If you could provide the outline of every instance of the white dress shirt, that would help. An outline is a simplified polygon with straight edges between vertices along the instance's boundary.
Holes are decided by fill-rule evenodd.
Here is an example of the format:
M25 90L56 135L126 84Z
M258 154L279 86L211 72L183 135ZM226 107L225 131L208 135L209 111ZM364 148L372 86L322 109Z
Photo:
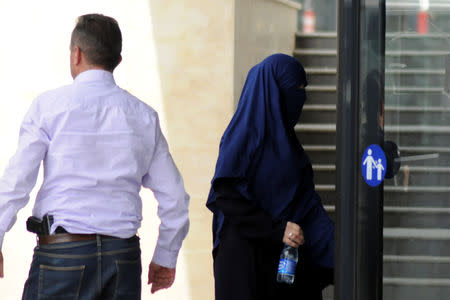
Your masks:
M112 73L101 70L89 70L78 75L72 84L42 94L35 99L23 121L20 132L18 148L0 180L0 250L4 234L15 222L18 210L27 204L30 192L35 185L41 161L44 167L44 180L36 198L33 215L39 218L46 214L54 215L53 232L59 225L71 233L94 233L126 238L136 235L142 219L142 203L139 194L142 185L152 190L159 204L158 212L161 222L157 244L153 258L155 263L168 267L175 267L179 250L189 228L188 209L189 197L185 191L182 178L174 163L161 130L157 113L150 107L116 85Z

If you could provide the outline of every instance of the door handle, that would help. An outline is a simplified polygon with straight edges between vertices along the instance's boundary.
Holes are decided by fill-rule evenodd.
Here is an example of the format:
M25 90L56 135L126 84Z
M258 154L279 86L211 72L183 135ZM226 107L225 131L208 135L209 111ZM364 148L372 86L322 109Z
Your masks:
M423 160L430 159L439 158L439 153L433 153L420 155L416 155L401 157L398 147L394 142L390 141L384 141L384 153L385 151L387 169L386 171L385 178L393 178L398 172L401 166L401 162Z
M399 162L408 161L413 161L430 159L439 158L439 153L430 153L432 154L417 155L402 157L395 158L394 160Z

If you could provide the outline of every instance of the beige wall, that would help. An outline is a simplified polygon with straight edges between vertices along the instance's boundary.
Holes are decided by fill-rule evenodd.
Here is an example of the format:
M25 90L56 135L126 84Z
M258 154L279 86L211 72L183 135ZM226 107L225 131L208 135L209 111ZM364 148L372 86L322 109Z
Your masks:
M275 0L179 0L175 1L159 0L150 0L150 4L162 93L169 143L175 159L184 177L187 189L191 196L191 229L184 246L184 256L188 271L188 282L192 299L213 299L213 280L211 250L212 244L211 224L212 216L205 206L217 157L219 140L231 117L234 109L234 99L241 89L249 67L271 53L280 52L292 54L297 23L297 10Z
M167 135L173 156L184 178L188 192L191 196L190 214L191 228L183 249L188 271L188 282L191 292L190 299L214 299L213 291L211 215L204 205L209 191L210 181L214 171L220 137L232 115L233 107L232 97L233 77L234 1L212 0L179 0L175 1L159 0L150 0L150 4L162 91L162 96L168 131Z
M250 68L267 56L274 53L284 53L292 56L295 44L295 34L297 30L297 17L299 5L291 1L283 0L237 0L235 7L235 43L234 48L235 52L234 61L234 98L236 102L238 101L245 79Z

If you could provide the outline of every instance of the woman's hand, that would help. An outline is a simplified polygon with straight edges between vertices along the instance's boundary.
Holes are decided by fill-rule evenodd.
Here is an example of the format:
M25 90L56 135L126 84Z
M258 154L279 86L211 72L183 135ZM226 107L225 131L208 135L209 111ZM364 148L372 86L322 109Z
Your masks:
M304 243L304 239L303 232L301 228L298 224L291 222L287 222L286 227L283 238L283 242L293 247L297 248Z

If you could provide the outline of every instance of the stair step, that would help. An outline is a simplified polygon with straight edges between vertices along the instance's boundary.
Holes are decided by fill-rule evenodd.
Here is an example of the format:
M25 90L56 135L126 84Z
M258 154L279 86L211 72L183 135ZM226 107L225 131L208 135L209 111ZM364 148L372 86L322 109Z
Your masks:
M414 256L418 255L423 256L449 256L450 252L450 235L449 230L440 228L421 229L413 228L384 228L383 233L384 238L383 243L384 253L388 255L410 255Z
M411 75L421 74L422 75L445 75L446 73L445 69L437 69L415 68L409 68L405 69L403 65L399 65L400 69L396 68L386 69L385 72L386 74ZM337 75L337 69L328 67L309 67L304 69L307 74L318 74Z
M435 263L446 264L450 264L450 256L423 256L415 255L417 256L405 255L383 255L383 261L386 262L398 262L413 263L411 262L418 263Z
M399 255L422 256L450 256L450 230L441 228L395 228L383 227L383 253L386 255Z
M321 112L328 111L336 111L336 105L334 104L305 104L303 107L303 111L317 111Z
M303 147L305 151L309 152L312 151L336 151L336 146L334 145L304 145Z
M403 93L436 93L441 94L445 92L445 89L442 87L428 87L406 86L400 86L396 87L392 86L388 86L384 88L386 92ZM336 85L309 85L305 88L307 92L314 92L321 91L334 92L338 91ZM336 95L336 99L337 101L337 97Z
M384 129L386 131L384 132L406 133L427 134L447 133L446 134L450 133L450 126L440 126L420 125L386 125Z
M440 193L430 192L414 192L416 193L408 192L396 193L390 192L385 190L384 195L384 205L415 206L428 207L450 207L450 199ZM327 185L325 184L316 184L316 190L320 196L323 204L326 205L334 205L337 200L337 196L335 191L334 184Z
M309 67L304 69L307 75L316 74L321 74L336 75L337 73L337 72L336 68L324 67Z
M413 154L418 153L450 153L450 147L437 147L427 146L423 147L417 146L401 146L399 148L402 153L404 152L413 153ZM303 147L305 150L310 152L315 151L336 151L336 146L334 145L304 145Z
M309 85L306 87L306 91L309 92L336 92L337 90L337 89L336 85ZM337 100L337 97L336 98Z
M415 193L413 192L443 193L449 193L450 191L450 187L446 186L409 186L405 187L401 186L394 186L384 185L384 190L388 192L394 192L398 193L407 192Z
M336 146L334 145L303 145L303 147L306 152L310 158L312 162L317 163L321 163L325 164L334 163L336 162Z
M450 107L414 106L385 106L385 124L401 124L406 125L423 124L427 124L431 126L439 126L442 124L450 124ZM337 123L336 105L330 104L305 104L301 116L299 123L301 124L330 122Z
M383 265L383 275L387 277L405 277L409 278L420 279L424 278L438 280L444 279L448 279L448 274L450 274L450 264L434 263L423 263L409 262L405 263L401 262L385 262Z
M307 94L307 103L316 104L331 104L336 105L337 101L337 96L336 89L335 85L330 85L328 88L324 89L310 89L310 85L309 84L306 88ZM316 87L320 85L318 85L313 85L313 87ZM423 96L420 101L422 102L423 100Z
M447 65L450 54L449 51L438 50L423 48L424 49L419 48L416 50L403 50L406 49L402 47L401 50L385 50L385 67L388 69L400 66L405 66L412 69L419 68L435 68L437 69Z
M450 228L450 209L443 207L417 207L399 206L395 207L391 206L384 206L383 211L383 223L384 227L395 227L418 228L422 229L439 228ZM332 220L335 220L335 205L324 205L325 209Z
M385 185L384 187L384 191L386 192L399 193L404 193L408 192L413 193L417 192L418 193L450 193L450 187L446 186L410 186L406 187L398 186L393 186ZM335 186L335 184L316 184L315 187L317 191L326 191L324 192L331 191L336 191Z
M425 113L438 112L443 112L447 113L450 112L450 107L427 106L391 106L386 105L385 107L385 111L396 112L421 112Z
M321 192L334 192L336 191L335 184L316 184L315 187L316 191Z
M445 56L450 55L450 51L436 50L388 50L385 52L387 57L388 56L417 56L421 57L426 56Z
M416 32L408 32L402 29L400 32L390 32L386 33L386 49L389 51L399 49L418 49L416 50L448 49L450 44L450 34L446 33L442 33L430 32L426 34L419 34ZM336 32L321 32L309 33L297 32L296 37L296 42L295 49L337 49L337 36Z
M294 56L305 68L321 66L321 67L336 68L337 62L336 50L332 49L326 50L328 49L314 49L314 50L319 50L319 53L315 55L311 54L305 54L298 52L302 50L294 50Z
M383 234L384 238L390 239L394 239L399 240L399 239L432 240L443 240L450 241L450 229L435 228L431 229L406 228L383 228ZM450 249L446 249L446 251L450 251Z
M423 35L415 33L407 34L400 34L390 35L386 37L386 50L417 49L448 49L450 36L449 34L441 34L431 33Z
M408 68L406 69L386 69L385 72L386 74L405 75L414 75L418 74L423 75L445 75L446 73L445 69L436 69L416 68Z
M386 68L392 68L401 66L411 68L442 68L443 65L446 65L450 52L437 50L407 50L403 51L395 50L389 50L385 52L385 64ZM337 59L337 49L324 49L316 48L314 49L295 49L293 53L294 55L306 68L319 66L331 68L336 68L338 62Z
M337 32L335 31L320 31L309 33L299 31L295 33L297 37L308 38L325 38L336 39L337 37Z
M450 172L441 173L433 172L432 169L434 167L423 167L424 169L427 168L431 171L415 172L409 170L413 169L417 169L417 167L405 165L400 170L396 175L394 179L385 179L385 187L389 188L390 186L394 186L408 191L408 188L416 186L427 186L431 184L436 187L446 186L450 180ZM325 167L320 168L315 168L315 181L324 184L334 184L336 181L336 176L334 166L332 170ZM389 192L389 189L385 190Z
M400 1L388 1L386 4L386 11L389 12L395 10L399 10L399 12L403 14L408 13L416 13L423 8L421 3L419 3L423 1ZM433 10L450 13L450 4L445 0L435 0L428 4L428 10L435 11Z
M407 106L405 105L414 106L437 106L446 107L450 105L450 98L448 92L428 93L429 94L419 93L397 92L392 91L388 91L385 95L385 105L398 105ZM315 94L311 94L309 98L313 101L317 101L320 103L321 99L317 99ZM331 100L331 94L327 100L329 104ZM337 101L337 94L335 94L335 104Z
M410 166L406 167L401 167L399 171L403 171L403 169L407 168L409 173L442 173L440 174L446 173L450 173L450 167L443 167L423 166ZM337 167L333 164L312 164L314 171L335 171Z
M420 214L450 214L450 208L444 207L413 207L391 206L384 206L382 211L389 213L399 213ZM324 205L324 209L328 212L335 212L335 205Z
M384 88L386 92L399 93L406 93L410 94L415 93L436 93L441 94L445 92L445 89L442 87L427 87L407 86L388 86Z
M419 112L424 113L439 112L443 112L450 113L450 107L428 106L391 106L385 105L385 112ZM329 111L336 111L337 106L333 104L305 104L303 107L303 111L316 111L320 112Z
M383 255L383 272L384 278L409 278L420 279L424 278L431 279L449 279L448 276L450 273L450 256L422 256L418 255L414 256L410 255Z
M427 146L423 147L413 146L403 146L399 149L403 152L420 153L428 153L432 152L445 153L450 153L450 147L437 147Z
M386 32L386 39L397 39L401 38L416 39L427 39L431 38L440 39L450 39L450 34L446 33L442 33L432 32L425 34L420 34L416 32ZM327 31L321 32L321 31L310 33L299 32L295 33L297 37L318 38L337 38L337 31Z
M300 132L335 132L336 130L336 124L325 124L321 123L323 124L299 124L295 125L295 131Z
M423 286L429 286L446 287L450 287L450 279L444 278L406 278L396 277L398 278L392 277L383 277L383 284L386 285L391 285L414 286L418 287Z
M394 278L403 277L419 279L419 278L448 279L448 274L450 274L450 256L426 256L396 255L383 255L383 273L385 278Z
M384 129L385 132L404 133L413 133L418 134L422 133L431 134L446 133L446 134L450 133L450 126L440 126L418 125L386 125ZM320 124L297 124L295 127L295 131L300 132L336 132L336 124L326 124L322 123Z
M295 55L300 55L307 56L305 55L324 56L337 56L337 50L335 49L327 49L318 48L314 49L295 49L294 52Z
M385 53L386 56L416 56L420 57L429 56L445 56L450 55L450 51L436 50L387 50ZM316 48L314 49L295 49L293 54L299 55L303 55L303 56L307 55L326 56L337 56L337 49L328 49Z
M337 48L336 32L319 32L309 33L297 32L295 40L295 48Z
M426 284L428 281L412 280L403 277L398 280L393 279L389 278L384 282L383 291L383 300L438 300L449 299L450 292L450 288L446 285L435 284L434 285L435 281L431 282L434 284ZM415 287L415 283L419 283L419 285Z
M425 146L430 145L438 147L444 147L448 145L448 139L450 131L448 126L422 126L407 125L403 126L385 126L385 140L395 141L398 146L409 145ZM307 145L330 144L336 143L336 133L335 124L297 124L295 128L297 138L299 139L302 145Z
M423 87L432 86L445 86L446 77L445 76L445 69L439 69L433 70L421 68L415 69L405 69L399 66L399 69L386 69L385 81L388 86L425 86ZM304 69L307 73L308 83L312 85L337 85L337 76L335 68L319 68L309 67ZM397 66L395 64L391 64L392 68Z

